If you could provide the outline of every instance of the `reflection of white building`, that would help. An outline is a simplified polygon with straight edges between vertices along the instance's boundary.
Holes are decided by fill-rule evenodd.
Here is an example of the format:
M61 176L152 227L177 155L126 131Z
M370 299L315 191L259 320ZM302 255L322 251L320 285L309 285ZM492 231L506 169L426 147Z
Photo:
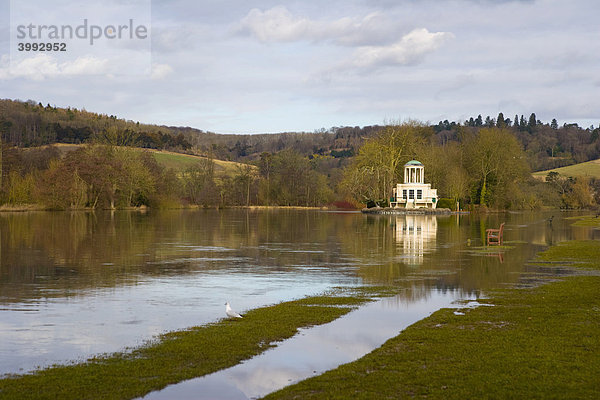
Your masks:
M437 202L437 189L432 189L430 184L424 184L424 168L423 163L413 160L404 165L404 184L397 184L393 191L392 197L390 203L390 207L419 208L436 208Z
M408 260L407 264L422 264L425 251L435 245L437 230L437 218L433 215L404 215L396 217L395 230L395 238L398 245L402 244L403 254Z

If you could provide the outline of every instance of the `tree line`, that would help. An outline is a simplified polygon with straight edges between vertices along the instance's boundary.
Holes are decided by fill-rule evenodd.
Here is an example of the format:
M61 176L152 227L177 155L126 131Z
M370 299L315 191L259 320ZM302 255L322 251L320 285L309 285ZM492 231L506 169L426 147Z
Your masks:
M352 162L344 171L343 187L356 202L387 205L394 184L403 181L404 164L414 158L424 163L426 181L439 190L438 194L449 200L446 204L453 207L457 201L465 207L489 207L499 209L537 209L543 207L583 208L595 205L600 199L600 181L586 178L566 178L554 173L549 174L547 181L543 182L533 178L526 151L514 130L506 126L489 125L478 129L467 127L456 127L454 140L440 140L439 133L431 127L417 122L387 126L365 142Z
M146 206L158 208L178 208L184 206L219 207L265 205L276 206L322 206L329 205L361 207L365 204L387 205L393 186L403 180L403 166L408 160L417 159L425 165L425 178L452 207L458 200L463 207L488 207L500 209L536 209L544 206L572 208L590 207L599 201L600 181L582 178L572 179L551 172L544 182L532 178L525 152L513 132L504 128L483 128L475 132L464 130L459 140L440 144L432 128L415 122L396 125L388 125L363 144L347 166L330 157L316 156L309 158L290 148L277 153L264 152L254 164L238 164L233 171L217 174L215 160L204 158L182 170L167 169L158 163L151 152L128 147L96 144L82 146L63 155L53 146L25 149L13 147L4 148L2 152L2 180L0 184L0 203L12 205L37 204L49 209L108 209Z
M318 172L314 162L292 150L285 150L276 154L264 153L257 165L239 164L233 172L217 175L214 160L209 158L202 159L181 171L164 168L149 151L127 147L98 144L82 146L63 155L53 146L25 149L13 147L3 149L1 162L0 203L14 206L32 204L51 209L110 209L146 206L158 208L179 208L185 206L217 207L263 205L308 206L320 206L332 202L333 194L326 176Z
M441 140L458 140L458 135L466 130L475 132L483 128L492 128L505 129L511 132L522 145L530 165L533 171L538 171L557 168L600 158L600 127L591 126L587 128L580 127L575 123L565 123L560 127L554 117L550 123L544 123L537 118L535 113L531 113L527 119L524 115L515 115L514 119L506 118L501 111L496 118L487 116L484 120L480 114L475 118L471 117L462 124L445 120L432 127Z
M120 119L113 115L99 114L73 108L57 108L49 104L45 106L30 100L26 102L7 100L0 100L0 136L3 143L21 147L34 147L56 143L66 143L75 144L99 142L108 144L172 150L184 152L192 147L184 134L185 130L179 130Z
M287 132L275 134L254 134L248 135L218 134L188 127L173 127L143 124L118 118L113 115L99 114L73 108L60 108L31 101L0 100L0 137L5 144L20 147L32 147L55 143L99 143L157 149L162 149L238 162L256 162L263 153L277 153L286 149L291 149L306 157L323 156L347 161L356 154L364 142L385 127L378 125L359 127L338 127L324 128L311 132ZM511 119L501 112L495 117L478 115L463 121L441 121L437 124L430 125L440 143L459 140L459 135L466 130L475 132L483 128L497 128L510 130L522 145L532 171L550 169L600 158L600 127L580 127L576 124L566 123L559 127L556 118L545 124L538 119L535 113L516 115Z

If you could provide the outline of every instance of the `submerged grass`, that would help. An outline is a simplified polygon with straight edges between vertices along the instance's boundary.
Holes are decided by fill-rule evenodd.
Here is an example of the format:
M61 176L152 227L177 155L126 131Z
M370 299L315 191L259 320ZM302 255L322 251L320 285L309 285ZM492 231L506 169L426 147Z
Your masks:
M165 334L152 343L132 351L93 359L81 364L51 367L31 374L8 377L0 380L0 399L128 399L138 397L176 382L200 376L233 366L273 346L277 342L293 336L299 328L327 323L347 313L357 306L370 300L366 295L346 296L340 292L324 296L316 296L248 311L243 319L225 320L204 326Z
M511 250L515 248L515 246L505 245L494 245L490 246L475 246L469 247L466 251L474 253L486 253Z
M524 398L597 399L600 395L600 276L573 276L534 288L497 290L489 294L490 298L478 300L495 306L462 310L465 315L456 315L452 310L444 309L413 325L365 357L319 376L304 381L267 396L268 399L342 399L403 398L422 397L443 399L486 398ZM539 256L541 261L568 262L573 266L600 269L600 241L572 241L553 247Z
M577 221L571 225L574 225L572 226L593 227L599 227L600 229L600 216L584 216L580 217L576 217Z
M580 241L575 241L563 242L550 248L544 252L538 255L537 260L544 262L562 262L579 268L596 269L600 269L600 241L596 240L584 240Z

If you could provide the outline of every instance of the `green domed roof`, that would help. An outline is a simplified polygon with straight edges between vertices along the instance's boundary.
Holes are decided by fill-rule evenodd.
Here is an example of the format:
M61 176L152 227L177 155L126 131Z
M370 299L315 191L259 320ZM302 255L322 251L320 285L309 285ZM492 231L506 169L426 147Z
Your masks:
M404 165L407 166L422 166L424 165L420 162L416 160L412 160L408 162Z

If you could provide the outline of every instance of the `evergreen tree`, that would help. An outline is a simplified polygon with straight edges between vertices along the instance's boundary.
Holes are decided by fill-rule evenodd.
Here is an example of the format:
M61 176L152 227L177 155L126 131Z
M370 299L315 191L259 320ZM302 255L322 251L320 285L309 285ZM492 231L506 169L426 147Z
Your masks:
M475 121L475 126L482 126L483 124L483 122L481 114L479 114Z
M524 117L524 115L521 115L520 120L520 130L524 130L527 126L527 123Z
M554 117L551 122L551 125L550 125L552 129L558 129L558 124L556 119Z
M514 122L514 127L518 129L520 129L519 119L518 115L515 115Z
M532 113L529 118L528 127L531 128L535 128L537 124L537 119L535 113Z
M496 123L496 127L500 128L504 128L506 126L506 122L505 120L502 112L501 111L498 115Z

